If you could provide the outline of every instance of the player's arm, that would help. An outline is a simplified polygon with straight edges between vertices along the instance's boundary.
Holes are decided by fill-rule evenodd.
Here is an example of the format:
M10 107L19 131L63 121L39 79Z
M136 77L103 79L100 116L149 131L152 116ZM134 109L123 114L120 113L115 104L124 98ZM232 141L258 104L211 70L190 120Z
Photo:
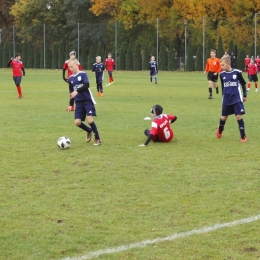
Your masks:
M238 79L241 85L243 93L243 100L245 101L247 97L246 85L246 81L244 79L242 75L242 73L239 73Z
M13 59L13 58L12 56L8 64L7 63L7 67L10 67Z
M24 77L25 75L25 71L24 67L22 67L23 75Z
M220 79L222 92L222 96L223 96L224 88L224 84L222 76L220 74Z
M169 120L170 123L174 123L177 119L177 116L173 115L169 115L169 113L167 116Z
M68 83L68 80L65 76L66 69L63 68L62 76L64 81Z
M95 72L96 70L96 68L94 64L92 67L92 72Z

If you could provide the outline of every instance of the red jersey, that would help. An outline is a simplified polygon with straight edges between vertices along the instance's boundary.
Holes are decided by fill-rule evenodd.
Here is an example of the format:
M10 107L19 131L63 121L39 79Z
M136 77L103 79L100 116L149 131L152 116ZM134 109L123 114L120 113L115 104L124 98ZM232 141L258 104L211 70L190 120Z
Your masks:
M105 65L107 71L113 71L115 68L115 63L113 59L111 58L107 58L105 61L104 65Z
M24 69L24 65L23 65L22 61L21 61L14 59L10 62L10 66L12 67L13 75L14 76L19 77L17 76L22 76L23 74L22 69Z
M255 64L251 64L251 62L248 66L248 73L249 75L253 75L257 74L258 70L257 64L253 63Z
M255 61L255 62L259 68L260 64L260 58L256 58Z
M68 70L68 79L73 73L70 69L68 65L69 60L66 60L64 63L63 68L64 70ZM79 64L81 63L78 63L78 67L81 72L83 70L81 65Z
M176 116L168 114L161 114L160 116L156 116L153 121L152 123L152 127L150 133L150 134L154 135L153 141L166 142L168 142L172 140L174 136L174 132L172 130L170 126L170 120L176 118Z
M245 62L245 66L248 66L250 63L250 58L248 57L246 57L244 61Z
M218 73L222 71L221 69L220 60L217 58L211 58L207 59L205 70L207 72L211 72L216 73L216 72Z

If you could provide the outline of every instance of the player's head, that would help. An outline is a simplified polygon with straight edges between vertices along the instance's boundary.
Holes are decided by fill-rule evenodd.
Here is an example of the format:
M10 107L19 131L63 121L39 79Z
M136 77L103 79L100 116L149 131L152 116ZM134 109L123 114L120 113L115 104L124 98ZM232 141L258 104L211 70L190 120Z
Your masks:
M234 55L234 52L231 52L231 55Z
M216 55L216 50L215 49L211 49L210 52L211 57L214 58Z
M70 58L75 58L76 56L76 51L72 50L69 54Z
M220 61L220 64L223 71L230 71L231 69L231 63L230 56L228 55L223 55L223 56Z
M112 56L112 54L110 53L108 53L108 58L111 58Z
M155 61L155 56L151 56L151 61Z
M163 108L158 104L154 105L151 109L151 114L154 116L158 116L162 114L163 110Z
M15 55L15 59L20 60L21 58L21 54L20 53L16 53Z
M250 61L251 64L254 64L255 62L254 58L251 58Z
M99 63L101 62L101 56L97 56L96 58L96 62Z
M78 60L75 58L70 58L68 62L68 63L70 70L74 73L72 74L76 74L79 70L78 65Z

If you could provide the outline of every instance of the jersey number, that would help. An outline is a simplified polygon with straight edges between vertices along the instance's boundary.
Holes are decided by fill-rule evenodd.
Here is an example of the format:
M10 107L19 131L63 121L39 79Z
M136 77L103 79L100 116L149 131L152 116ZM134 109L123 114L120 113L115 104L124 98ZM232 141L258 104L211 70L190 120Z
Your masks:
M164 134L166 139L170 138L170 132L168 128L169 127L165 127L163 131L164 131Z

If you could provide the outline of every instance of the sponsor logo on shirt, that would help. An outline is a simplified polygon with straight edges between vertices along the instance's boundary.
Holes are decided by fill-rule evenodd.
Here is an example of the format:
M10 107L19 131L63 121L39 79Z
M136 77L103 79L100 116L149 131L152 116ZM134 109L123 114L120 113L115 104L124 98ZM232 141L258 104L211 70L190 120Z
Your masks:
M238 86L237 82L232 82L228 81L230 82L225 82L224 85L224 87L231 87Z

